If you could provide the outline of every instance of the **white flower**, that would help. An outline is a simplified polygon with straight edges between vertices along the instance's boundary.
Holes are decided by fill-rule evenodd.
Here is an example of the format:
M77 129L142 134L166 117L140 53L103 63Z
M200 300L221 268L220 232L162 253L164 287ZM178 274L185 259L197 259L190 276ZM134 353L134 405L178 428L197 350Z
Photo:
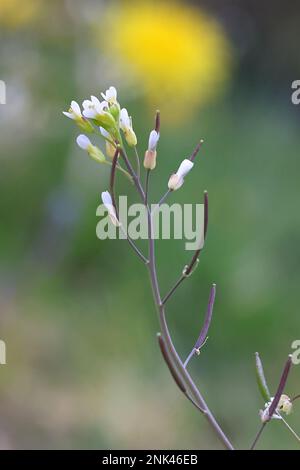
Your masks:
M155 130L153 130L150 132L148 146L148 150L152 151L156 150L157 144L160 136L158 132Z
M105 101L100 102L98 98L94 96L91 96L91 100L84 100L83 103L83 115L87 118L95 119L99 116L103 115L108 108L108 103Z
M122 108L120 112L120 120L119 118L120 127L124 133L126 141L127 141L128 145L133 146L137 145L137 139L132 127L132 122L130 117L129 116L126 108Z
M92 158L98 162L102 163L105 162L105 158L103 154L99 148L91 143L90 139L86 136L82 134L77 137L76 141L79 147L87 152L91 158Z
M185 176L190 172L194 165L194 163L187 159L184 159L180 165L176 173L171 176L168 183L168 188L173 191L178 189L183 185Z
M106 90L105 94L103 93L101 93L101 95L104 99L106 101L110 104L116 104L117 102L117 91L115 87L111 86Z
M82 118L81 110L79 104L75 101L73 100L69 109L68 112L64 111L63 112L64 115L73 120L81 120Z
M115 226L120 226L120 222L118 220L116 215L116 211L114 207L110 193L107 191L101 193L101 195L102 201L108 212L110 218L112 222Z
M63 114L69 118L75 121L78 126L83 130L90 133L94 132L94 130L93 126L86 118L82 116L81 110L79 104L75 101L73 100L70 107L68 111L63 111Z

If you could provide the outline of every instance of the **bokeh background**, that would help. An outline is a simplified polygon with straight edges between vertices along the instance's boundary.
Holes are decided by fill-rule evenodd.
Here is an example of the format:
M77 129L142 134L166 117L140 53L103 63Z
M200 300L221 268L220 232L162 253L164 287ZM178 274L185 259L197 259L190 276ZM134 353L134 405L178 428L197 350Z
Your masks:
M274 392L293 339L300 339L299 302L300 298L299 129L300 108L291 103L291 82L300 78L300 62L297 48L300 24L300 5L295 2L243 0L185 2L52 0L0 0L0 78L7 84L7 104L0 106L0 195L1 224L0 237L0 336L7 344L7 365L0 367L0 447L4 449L25 448L221 448L207 424L176 389L161 358L155 338L158 324L145 269L122 241L99 242L95 234L97 208L101 191L107 189L109 172L86 157L75 145L77 130L62 114L72 99L80 101L115 84L122 104L131 109L140 152L144 151L156 108L162 109L162 127L157 169L151 183L151 197L155 200L164 192L169 174L202 137L206 140L196 165L183 188L172 197L174 202L200 201L204 188L210 192L210 219L208 240L198 269L170 301L168 316L179 353L185 358L197 336L205 310L211 282L217 282L218 291L210 337L201 356L192 360L191 371L220 422L238 448L248 448L259 426L258 411L262 404L255 382L254 352L260 350L270 387ZM184 241L161 241L158 246L159 274L163 292L174 282L190 254L184 251ZM272 422L260 441L259 448L297 448L297 444L280 422ZM286 391L293 396L300 392L300 366L293 368ZM288 421L300 432L300 403ZM119 191L134 194L124 179L119 178Z

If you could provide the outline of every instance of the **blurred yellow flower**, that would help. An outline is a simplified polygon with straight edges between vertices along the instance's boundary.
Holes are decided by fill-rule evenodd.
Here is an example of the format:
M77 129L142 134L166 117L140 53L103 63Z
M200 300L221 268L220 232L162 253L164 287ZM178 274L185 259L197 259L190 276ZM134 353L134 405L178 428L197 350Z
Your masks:
M40 0L0 0L0 24L9 27L14 28L22 26L26 24L36 17L39 11L41 2Z
M130 79L134 78L143 89L152 106L158 106L167 116L168 120L178 121L190 114L198 107L219 93L230 76L232 61L232 52L230 44L220 24L213 18L196 7L190 7L174 1L164 2L132 1L130 2L119 2L108 8L107 17L102 18L101 25L97 28L98 36L105 48L105 52L122 67L123 72Z

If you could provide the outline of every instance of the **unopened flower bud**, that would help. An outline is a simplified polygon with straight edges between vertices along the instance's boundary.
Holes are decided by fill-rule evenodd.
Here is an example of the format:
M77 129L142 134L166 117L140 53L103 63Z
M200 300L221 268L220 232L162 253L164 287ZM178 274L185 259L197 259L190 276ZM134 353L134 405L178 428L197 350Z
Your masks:
M172 175L171 176L168 183L168 188L173 191L174 191L180 188L183 184L185 176L189 173L193 167L194 163L187 159L184 159L180 165L176 173Z
M148 150L156 150L157 145L159 138L159 133L155 130L153 130L150 132L148 146Z
M145 169L152 170L156 167L156 158L157 154L156 150L146 150L143 164Z
M92 144L89 138L82 134L77 137L76 141L79 147L86 151L90 157L94 159L96 161L101 163L105 162L105 157L99 148Z
M124 133L126 141L127 142L129 146L135 146L137 143L137 138L135 133L132 128L128 128Z
M129 146L135 146L137 143L137 138L135 132L133 131L132 124L131 120L126 109L127 108L122 108L120 114L120 127L124 133L125 139Z
M157 155L156 148L159 138L159 134L156 130L152 130L150 133L149 137L148 148L145 153L144 163L143 163L145 168L151 170L153 170L156 166L156 157Z
M110 193L107 191L101 193L101 195L102 201L108 212L108 214L113 224L118 227L120 226L120 223L117 217L115 207L114 207Z
M169 190L174 191L178 189L182 186L183 183L183 179L180 179L178 175L175 173L176 174L172 174L168 182L168 186Z

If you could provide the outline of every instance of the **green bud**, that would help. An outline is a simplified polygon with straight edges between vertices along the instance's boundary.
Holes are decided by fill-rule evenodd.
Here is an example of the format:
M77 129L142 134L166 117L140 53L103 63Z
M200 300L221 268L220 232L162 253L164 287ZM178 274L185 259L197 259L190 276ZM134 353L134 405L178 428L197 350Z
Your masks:
M104 163L106 161L105 158L104 154L102 152L98 147L91 144L87 147L87 151L90 157L96 161L100 163Z
M92 133L94 132L94 128L92 124L85 118L79 118L81 119L76 119L76 122L79 128L88 133Z
M137 138L135 133L132 128L127 128L124 132L125 137L126 141L129 146L135 146L137 143Z
M105 113L97 115L95 119L95 121L97 125L102 127L109 132L111 132L111 130L116 128L116 122L114 118L110 113L106 112Z
M119 104L114 104L110 106L109 111L113 117L116 123L120 122L119 121L120 112L120 108Z

